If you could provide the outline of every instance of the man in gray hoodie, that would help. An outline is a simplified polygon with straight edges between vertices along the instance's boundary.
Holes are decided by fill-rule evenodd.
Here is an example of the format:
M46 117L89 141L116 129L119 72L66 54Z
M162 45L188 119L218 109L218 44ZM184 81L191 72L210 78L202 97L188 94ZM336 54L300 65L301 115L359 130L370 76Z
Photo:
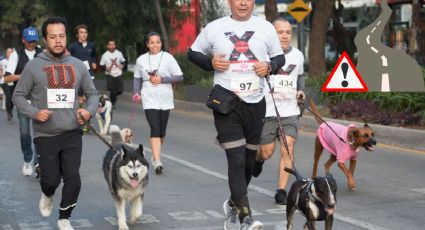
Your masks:
M39 204L40 213L45 217L50 216L53 206L53 194L63 178L64 183L59 212L58 229L73 229L68 219L71 215L72 210L76 205L81 185L79 170L81 161L82 143L82 136L81 125L95 115L98 105L98 95L87 69L81 61L69 55L66 49L66 20L59 17L51 17L44 22L42 29L43 37L46 44L46 50L28 63L21 74L21 78L16 87L13 97L13 102L19 111L33 120L34 141L39 158L39 162L41 170L41 177L40 182L42 194ZM78 89L82 89L87 98L88 105L86 109L80 108L77 98ZM27 103L27 99L31 100L31 104Z

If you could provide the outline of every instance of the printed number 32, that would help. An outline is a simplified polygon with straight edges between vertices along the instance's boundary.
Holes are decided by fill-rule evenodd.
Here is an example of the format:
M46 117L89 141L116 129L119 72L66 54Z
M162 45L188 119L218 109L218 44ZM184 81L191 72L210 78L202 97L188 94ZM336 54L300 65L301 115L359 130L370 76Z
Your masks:
M66 102L67 100L67 95L65 94L56 94L56 101L59 102L61 101Z
M240 83L240 90L242 91L246 90L250 90L252 83Z

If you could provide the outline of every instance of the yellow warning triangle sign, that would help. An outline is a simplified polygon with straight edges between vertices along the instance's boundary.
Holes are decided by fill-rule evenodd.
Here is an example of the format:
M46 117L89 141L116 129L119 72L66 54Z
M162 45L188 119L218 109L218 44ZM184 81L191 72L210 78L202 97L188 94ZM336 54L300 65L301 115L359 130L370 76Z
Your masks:
M288 8L288 13L296 19L298 23L301 23L306 16L311 12L311 8L302 0L297 0L291 4Z
M338 60L338 61L322 88L322 92L364 92L369 91L367 87L359 73L353 64L347 53L344 51Z

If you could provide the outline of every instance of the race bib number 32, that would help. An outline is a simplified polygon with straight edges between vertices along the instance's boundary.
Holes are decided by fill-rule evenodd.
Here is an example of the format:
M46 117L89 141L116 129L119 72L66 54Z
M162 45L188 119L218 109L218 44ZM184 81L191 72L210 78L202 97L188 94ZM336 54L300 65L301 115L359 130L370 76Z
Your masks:
M75 89L47 89L47 94L48 108L72 108L74 107L75 95Z

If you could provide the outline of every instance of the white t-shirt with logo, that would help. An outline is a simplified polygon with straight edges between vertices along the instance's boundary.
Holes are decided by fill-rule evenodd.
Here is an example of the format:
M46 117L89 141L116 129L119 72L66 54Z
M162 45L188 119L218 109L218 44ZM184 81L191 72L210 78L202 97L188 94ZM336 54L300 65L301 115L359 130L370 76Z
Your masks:
M234 92L244 101L248 103L258 103L264 96L264 78L259 76L253 71L253 63L268 61L269 57L273 57L283 54L277 35L274 28L270 23L263 19L253 16L247 21L237 21L228 16L216 20L208 24L199 35L191 48L193 51L200 52L206 55L211 54L225 54L224 59L232 61L229 69L223 72L219 71L215 71L214 78L214 85L218 84Z
M143 83L141 91L142 102L143 104L143 109L148 109L169 110L174 108L173 93L172 84L166 83L161 83L154 86L150 81L150 77L148 73L151 73L156 71L157 75L163 78L165 77L169 77L183 74L176 60L172 55L164 51L154 54L146 53L142 55L137 59L134 72L134 78L143 78Z
M112 67L110 71L105 73L114 77L117 77L122 75L122 69L117 66L118 65L122 65L125 61L125 59L123 55L119 50L115 49L113 52L107 51L102 55L100 63L101 66L106 66L106 68L108 68L114 63L115 63Z
M299 75L303 75L304 71L304 57L302 53L296 48L292 47L291 51L285 55L285 64L279 71L277 75L270 75L270 83L274 90L273 96L274 96L277 108L281 117L295 116L300 114L300 110L298 106L296 97L297 89L297 81ZM265 88L266 108L266 117L276 117L276 113L269 87L267 84Z

